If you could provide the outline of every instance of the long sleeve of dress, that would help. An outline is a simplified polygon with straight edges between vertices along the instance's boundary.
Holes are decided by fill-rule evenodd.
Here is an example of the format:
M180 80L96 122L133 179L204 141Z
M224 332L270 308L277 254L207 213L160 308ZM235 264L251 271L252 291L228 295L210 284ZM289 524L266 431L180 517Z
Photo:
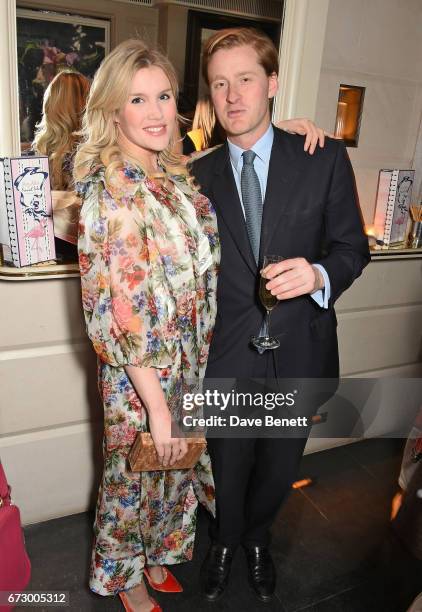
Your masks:
M149 250L147 233L143 215L144 204L141 191L136 189L131 193L107 190L103 181L99 180L90 185L89 193L84 202L81 213L79 240L79 258L81 275L83 307L88 334L100 359L113 366L129 365L162 368L170 366L172 359L161 322L166 321L166 305L154 293L152 280L155 252Z

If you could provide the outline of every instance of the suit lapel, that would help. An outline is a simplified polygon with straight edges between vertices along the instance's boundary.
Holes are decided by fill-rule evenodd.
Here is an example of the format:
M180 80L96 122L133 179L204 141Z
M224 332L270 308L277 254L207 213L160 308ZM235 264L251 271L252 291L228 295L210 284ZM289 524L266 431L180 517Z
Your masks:
M219 152L220 154L215 164L215 170L214 183L212 186L212 190L214 197L213 203L226 224L238 249L253 273L256 274L257 268L250 244L243 213L230 161L227 144L220 148Z
M274 127L274 138L269 167L263 213L260 248L260 261L269 247L272 238L280 222L282 215L288 213L291 208L294 204L293 200L294 194L293 187L300 174L298 166L298 161L292 153L285 138L282 131Z

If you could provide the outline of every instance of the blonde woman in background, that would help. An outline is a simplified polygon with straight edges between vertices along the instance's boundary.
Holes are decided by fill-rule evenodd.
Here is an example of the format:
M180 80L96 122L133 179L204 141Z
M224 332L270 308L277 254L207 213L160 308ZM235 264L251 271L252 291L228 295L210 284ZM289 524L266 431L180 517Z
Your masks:
M49 157L52 189L57 190L67 190L71 188L73 159L78 141L82 117L90 87L90 81L80 73L66 70L56 75L46 89L43 100L42 120L36 125L36 131L32 147L37 155L45 155Z
M37 126L32 148L37 155L46 155L49 159L53 209L56 257L59 262L77 261L77 228L80 202L73 189L73 161L79 139L82 117L90 87L90 81L80 73L72 71L64 70L55 76L48 86L44 94L42 117Z
M83 307L88 334L99 359L99 386L104 408L104 471L97 504L90 581L91 590L101 595L119 594L127 610L145 611L162 609L148 595L143 578L157 591L178 592L183 589L166 567L192 559L195 530L195 516L198 500L214 513L214 489L209 456L206 450L193 469L132 473L127 468L127 456L138 431L150 431L156 450L164 466L170 466L187 452L185 439L171 437L172 406L178 405L182 380L203 377L215 318L216 282L219 248L215 215L208 199L194 189L182 157L172 151L177 118L177 79L173 67L165 57L139 40L128 40L120 45L104 60L93 80L83 124L83 139L75 159L74 176L83 202L80 217L79 252Z
M220 133L220 127L216 120L214 109L209 96L205 96L198 99L192 124L192 130L187 133L187 137L192 141L196 151L201 151L215 146L224 142L224 132Z

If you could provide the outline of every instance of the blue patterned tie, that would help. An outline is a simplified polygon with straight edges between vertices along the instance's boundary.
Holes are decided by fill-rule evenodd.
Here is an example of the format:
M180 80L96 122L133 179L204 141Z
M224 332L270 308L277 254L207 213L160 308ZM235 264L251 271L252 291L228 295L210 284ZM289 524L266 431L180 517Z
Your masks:
M243 152L243 165L241 175L241 187L242 199L245 212L245 217L247 230L252 250L255 260L258 266L263 204L259 180L253 164L256 153L251 150Z
M243 153L243 165L241 175L241 189L243 205L244 205L246 225L251 246L255 260L258 266L260 243L260 239L263 207L261 191L259 180L253 165L256 153L251 150L248 150ZM264 321L259 332L259 336L265 335L266 329ZM263 354L264 349L257 348L259 354Z

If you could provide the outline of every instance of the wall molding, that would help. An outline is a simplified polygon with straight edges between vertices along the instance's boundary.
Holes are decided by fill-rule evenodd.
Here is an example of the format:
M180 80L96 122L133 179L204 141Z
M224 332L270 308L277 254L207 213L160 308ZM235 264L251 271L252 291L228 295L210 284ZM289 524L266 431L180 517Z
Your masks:
M211 12L215 12L234 15L240 15L246 17L255 17L281 21L283 2L282 0L114 0L117 2L145 6L152 8L166 7L171 5Z
M87 339L79 342L63 343L43 345L39 345L28 347L22 347L11 349L0 349L0 362L25 359L36 359L41 357L45 357L76 353L87 352L91 350L91 344Z
M343 377L348 378L420 378L422 375L422 362L412 362L408 364L400 364L396 366L392 366L371 370L359 371L349 374L344 372Z
M382 314L387 314L400 312L403 316L406 315L420 312L422 315L422 301L410 304L380 305L368 307L369 308L355 308L342 311L341 308L336 309L338 321L344 321L356 319L356 315L364 315L367 317L378 317Z
M153 8L154 0L113 0L116 2L129 4L145 6Z
M61 438L65 436L70 436L84 434L90 434L93 428L98 428L100 431L103 426L103 419L99 420L86 420L75 422L58 424L51 426L17 432L11 432L5 435L0 434L0 449L22 445L26 445L35 442L41 442L47 440Z
M342 76L341 78L344 79L343 75L349 75L358 78L369 79L372 81L376 81L395 84L396 83L411 86L418 88L422 88L422 81L407 78L384 75L361 71L344 67L331 65L326 65L321 68L321 73L338 75L340 72Z

